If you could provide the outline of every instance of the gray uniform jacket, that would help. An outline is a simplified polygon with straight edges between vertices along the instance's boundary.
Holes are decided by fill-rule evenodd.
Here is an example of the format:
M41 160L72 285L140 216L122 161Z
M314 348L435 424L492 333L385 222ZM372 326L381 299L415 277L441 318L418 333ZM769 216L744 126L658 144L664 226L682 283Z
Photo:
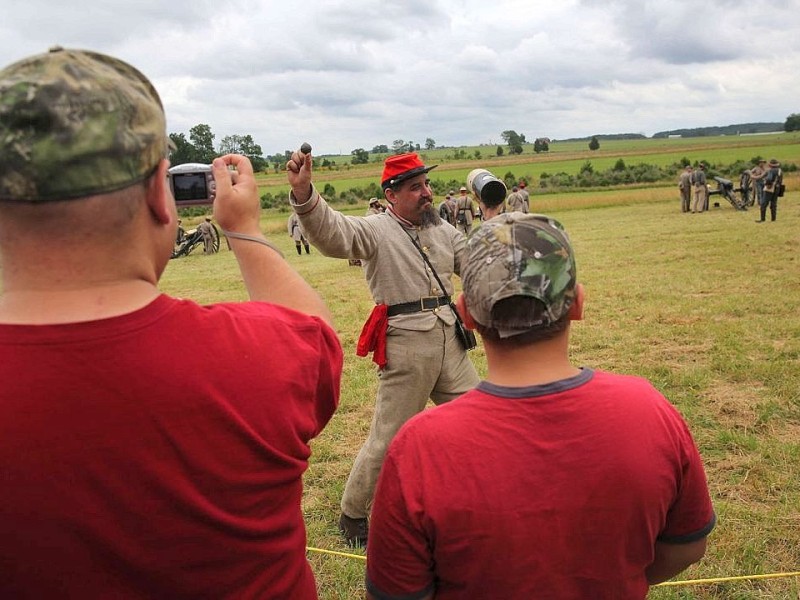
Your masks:
M452 274L459 274L466 241L465 235L443 220L439 225L420 229L400 218L389 207L385 213L364 217L348 216L332 209L316 190L312 189L311 197L306 203L296 204L293 195L290 202L301 222L307 238L323 254L330 257L361 260L369 288L376 304L396 304L417 301L423 297L453 295ZM435 327L438 318L448 325L454 325L455 318L449 307L445 306L432 311L424 311L390 317L389 324L400 329L426 331ZM418 239L446 289L442 291L408 234Z
M512 192L508 197L506 201L507 202L508 212L517 212L528 213L528 206L523 195L518 191L516 192Z

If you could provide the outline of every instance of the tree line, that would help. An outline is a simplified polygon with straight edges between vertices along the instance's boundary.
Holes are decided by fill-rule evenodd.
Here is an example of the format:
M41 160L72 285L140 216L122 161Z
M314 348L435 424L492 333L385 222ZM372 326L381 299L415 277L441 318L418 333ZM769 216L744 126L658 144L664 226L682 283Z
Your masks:
M197 124L189 130L188 139L185 133L170 133L169 136L175 146L170 158L173 165L188 163L210 164L215 157L230 153L241 154L249 158L255 171L264 171L272 167L277 173L291 156L292 150L286 150L270 155L264 155L262 148L249 134L234 134L223 137L215 147L215 136L208 124ZM436 141L428 136L423 144L401 139L394 140L391 146L384 144L376 145L370 150L360 148L352 149L350 163L354 165L370 163L371 155L375 161L382 160L386 155L436 149ZM502 146L497 146L496 154L501 157L506 151L510 154L521 154L526 143L525 135L512 130L505 130L501 135L506 144L507 150ZM533 148L536 153L549 151L550 138L542 137L535 140ZM324 167L334 167L336 162L325 157L319 163L315 162L315 166ZM464 149L455 149L455 159L468 158Z
M260 145L249 134L224 136L216 149L214 144L215 136L208 124L198 124L190 129L188 139L184 133L170 133L169 136L176 148L171 155L172 164L195 163L209 164L216 156L231 153L241 154L249 158L255 171L264 171L272 167L277 173L291 156L292 151L288 150L265 156ZM354 165L369 163L371 159L376 162L382 160L386 155L418 151L422 149L432 150L437 147L434 139L428 137L423 144L401 139L394 140L391 146L385 144L375 145L370 151L360 148L352 149L350 163ZM697 136L780 130L781 123L752 123L748 124L680 130L654 134L654 138L670 135ZM495 152L497 156L502 156L507 152L512 155L522 153L527 142L525 134L509 129L500 134L506 146L498 145ZM782 128L785 132L800 131L800 113L794 113L788 116ZM589 140L589 150L597 150L600 146L599 139L613 139L619 136L627 137L634 134L620 134L616 135L593 135ZM532 145L535 153L548 152L551 141L548 137L537 137ZM323 157L315 166L333 168L336 161ZM465 151L456 149L455 158L467 158ZM636 137L646 137L636 133Z

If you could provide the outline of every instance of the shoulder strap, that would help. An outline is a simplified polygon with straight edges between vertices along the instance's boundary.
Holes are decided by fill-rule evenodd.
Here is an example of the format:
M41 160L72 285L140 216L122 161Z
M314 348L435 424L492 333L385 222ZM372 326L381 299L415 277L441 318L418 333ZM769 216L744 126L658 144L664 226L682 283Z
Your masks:
M432 264L418 242L398 220L397 223L406 234L420 254L427 265L429 267L443 294L446 294L446 288L442 282ZM457 321L463 324L459 314L455 309L453 304L451 301L450 307Z

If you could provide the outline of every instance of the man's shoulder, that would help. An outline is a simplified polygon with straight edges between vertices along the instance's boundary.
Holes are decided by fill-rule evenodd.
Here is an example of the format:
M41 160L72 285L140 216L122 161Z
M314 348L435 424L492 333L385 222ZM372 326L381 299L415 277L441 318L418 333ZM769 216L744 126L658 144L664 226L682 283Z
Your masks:
M244 326L249 325L256 330L285 328L292 329L316 329L328 327L322 319L281 305L261 301L223 302L202 305L190 300L171 298L174 304L173 308L176 319L192 321L199 326L203 324L212 329L218 328L229 337L244 333Z

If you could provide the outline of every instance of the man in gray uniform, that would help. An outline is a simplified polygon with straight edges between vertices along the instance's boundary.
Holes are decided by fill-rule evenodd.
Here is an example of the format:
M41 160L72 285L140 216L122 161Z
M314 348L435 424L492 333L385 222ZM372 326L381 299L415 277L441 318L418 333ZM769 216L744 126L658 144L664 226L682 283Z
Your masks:
M473 222L476 215L471 197L468 194L468 189L463 185L460 189L460 195L456 201L456 227L466 235L471 231Z
M694 188L694 201L691 213L700 213L707 210L708 195L707 182L704 163L700 163L697 170L695 170L692 176L692 180Z
M528 207L525 198L521 192L519 187L516 185L512 187L512 192L506 200L508 212L517 212L528 213Z
M681 173L679 177L679 185L678 183L681 199L681 212L685 213L690 212L692 191L692 175L693 171L692 167L687 165Z
M452 275L460 272L466 236L442 221L433 205L433 194L426 174L434 167L426 167L415 153L396 155L386 159L381 184L388 204L386 213L365 217L347 216L331 209L312 184L312 155L297 150L287 164L288 179L292 189L290 202L312 244L327 256L362 260L366 278L376 305L362 333L358 349L374 349L374 359L380 367L380 379L375 410L368 438L357 456L346 485L341 503L340 531L351 546L366 545L368 531L368 516L377 479L388 444L400 427L412 416L423 410L429 398L436 404L452 400L477 385L479 378L455 332L455 315L450 305L453 292ZM423 252L436 274L423 258Z

